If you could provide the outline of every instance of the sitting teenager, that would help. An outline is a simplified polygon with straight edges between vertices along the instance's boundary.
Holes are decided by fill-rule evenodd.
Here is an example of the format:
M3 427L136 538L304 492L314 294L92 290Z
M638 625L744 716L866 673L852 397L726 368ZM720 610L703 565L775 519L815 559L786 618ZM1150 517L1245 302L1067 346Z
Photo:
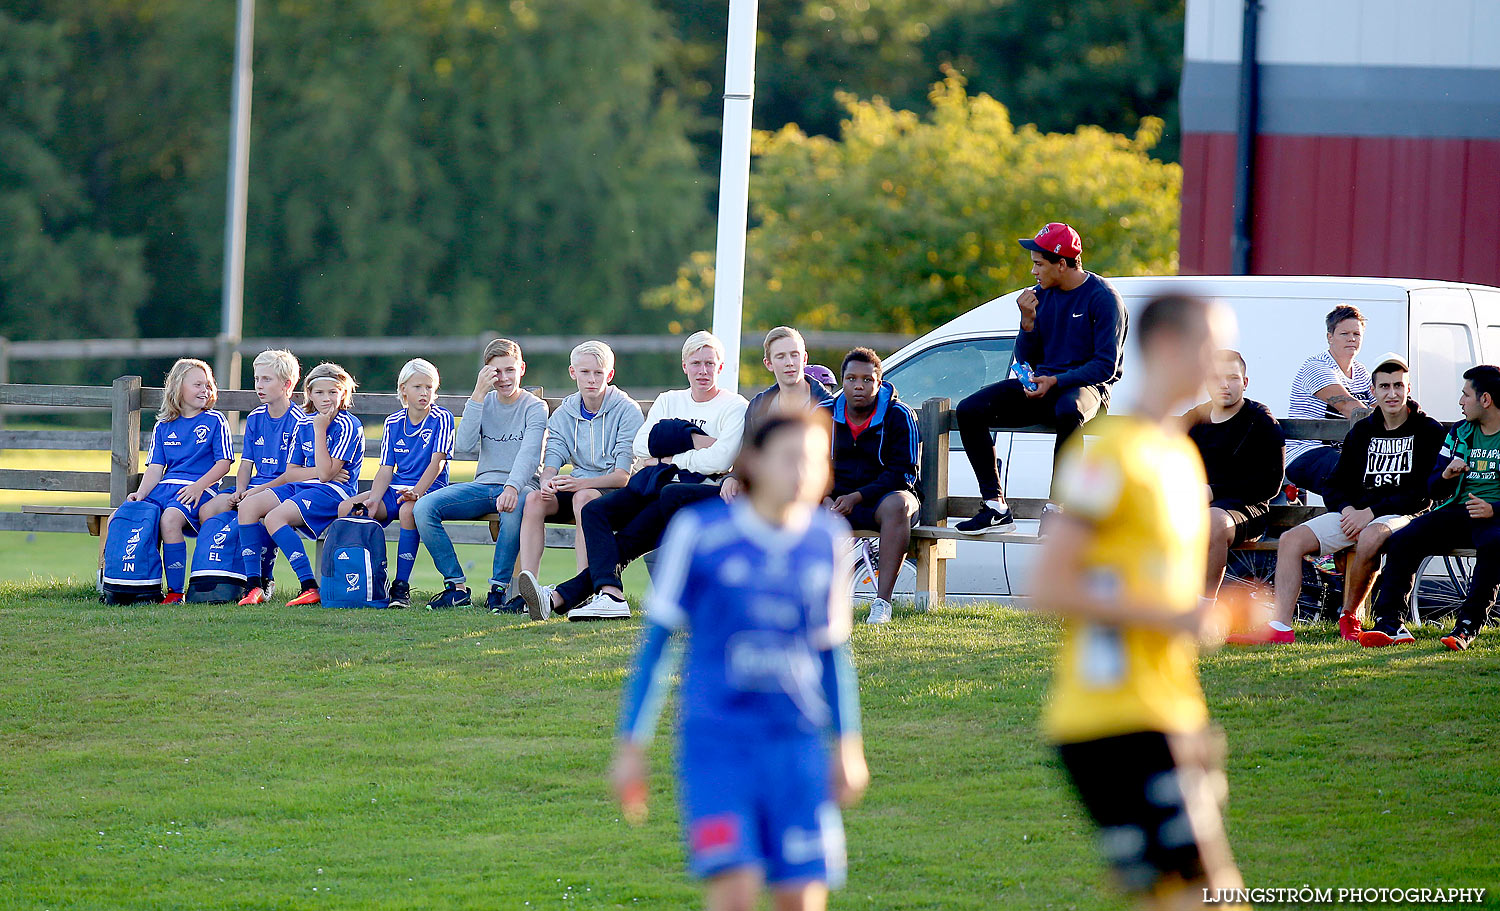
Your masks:
M1269 502L1280 491L1283 473L1284 435L1267 407L1244 396L1248 383L1245 361L1239 352L1225 348L1215 354L1214 372L1209 384L1210 400L1187 413L1188 434L1200 452L1208 478L1210 538L1205 583L1205 598L1216 599L1223 580L1230 548L1262 537L1268 526Z
M1447 433L1428 486L1434 499L1443 498L1437 509L1415 518L1387 540L1385 565L1376 588L1373 628L1359 634L1362 647L1382 647L1415 641L1402 622L1423 559L1458 548L1475 548L1476 554L1469 592L1460 606L1453 630L1440 641L1453 651L1466 650L1478 635L1493 608L1500 585L1500 522L1495 513L1500 500L1500 366L1480 365L1466 370L1460 404L1464 418Z
M1377 411L1353 425L1343 443L1340 457L1325 494L1326 513L1283 533L1278 542L1276 577L1276 619L1284 637L1264 636L1265 641L1293 641L1289 627L1302 582L1303 558L1353 549L1345 566L1343 608L1337 625L1344 640L1358 641L1361 628L1358 612L1369 593L1386 541L1431 505L1427 478L1443 444L1446 429L1409 398L1407 361L1395 354L1387 355L1371 374Z
M517 577L517 587L533 619L540 620L562 612L571 620L623 619L631 616L619 574L624 564L657 548L670 516L687 504L719 495L719 484L733 466L743 432L747 402L741 395L719 388L718 381L725 364L723 345L711 332L699 331L689 336L682 348L682 368L690 383L687 389L667 391L656 399L632 443L637 467L627 486L596 499L580 512L579 525L586 539L589 567L556 587L542 585L534 573L525 570Z
M418 500L414 512L418 531L444 581L445 589L427 603L429 609L469 605L471 600L463 569L443 524L446 520L477 519L497 511L499 522L486 605L492 609L503 606L505 589L509 586L519 550L523 493L536 489L549 416L545 401L521 388L526 367L519 345L509 339L495 339L486 346L474 388L455 432L455 449L479 452L474 481L449 485Z
M763 343L763 363L775 381L751 399L746 412L744 435L749 437L761 423L773 416L811 410L832 399L835 392L813 377L807 362L807 352L803 336L794 328L779 325L768 332ZM740 491L738 481L732 474L721 483L721 494L728 501Z
M1340 304L1325 317L1328 349L1305 361L1293 380L1287 417L1297 419L1358 419L1370 414L1373 399L1370 374L1355 358L1362 344L1365 318L1356 307ZM1312 441L1288 441L1286 455L1286 477L1295 486L1323 497L1339 457L1339 445Z
M624 487L630 478L634 436L644 420L640 405L613 384L615 357L609 346L600 341L587 341L571 351L569 374L577 382L577 391L564 399L548 420L548 431L539 489L527 494L522 523L519 568L534 575L538 572L545 542L546 522L574 523L584 507L606 493ZM576 565L580 571L587 568L587 541L581 530L575 536ZM517 595L506 602L504 612L525 612L525 601ZM570 474L559 474L562 467L571 465Z
M896 579L910 544L911 529L916 522L919 503L915 491L919 436L915 413L899 399L893 385L882 380L883 366L876 352L862 346L847 353L842 363L843 387L836 397L820 406L832 415L833 490L824 505L847 519L854 530L879 530L880 536L877 594L866 621L872 624L889 622L893 613L891 603Z

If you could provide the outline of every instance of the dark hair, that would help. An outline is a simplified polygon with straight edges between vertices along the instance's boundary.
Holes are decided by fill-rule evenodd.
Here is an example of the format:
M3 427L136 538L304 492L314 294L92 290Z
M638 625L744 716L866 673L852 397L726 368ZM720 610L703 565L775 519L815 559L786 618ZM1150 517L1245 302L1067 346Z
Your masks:
M1356 307L1346 304L1341 304L1328 313L1325 320L1328 334L1333 334L1339 324L1350 319L1358 320L1362 327L1367 321L1361 311Z
M820 408L811 410L774 415L758 425L744 438L731 475L738 480L743 491L749 493L753 483L743 468L746 454L757 453L764 449L772 436L788 429L823 428L827 430L831 422L831 414L828 410Z
M1247 375L1247 364L1241 353L1233 349L1224 348L1215 352L1215 357L1218 359L1237 361L1242 375Z
M883 375L883 364L876 352L867 347L857 347L850 350L845 356L841 364L839 380L842 380L842 376L850 362L855 361L869 363L873 368L877 379Z
M1036 251L1050 263L1055 264L1061 261L1065 261L1069 269L1075 269L1079 267L1079 257L1066 257L1060 254L1054 253L1044 250Z
M1166 329L1181 333L1195 323L1205 323L1209 305L1207 300L1198 297L1182 295L1165 295L1150 300L1137 319L1139 343L1143 348L1157 332Z
M1493 365L1483 364L1472 367L1463 373L1463 379L1469 382L1473 388L1476 396L1486 394L1490 395L1493 405L1500 405L1500 368Z

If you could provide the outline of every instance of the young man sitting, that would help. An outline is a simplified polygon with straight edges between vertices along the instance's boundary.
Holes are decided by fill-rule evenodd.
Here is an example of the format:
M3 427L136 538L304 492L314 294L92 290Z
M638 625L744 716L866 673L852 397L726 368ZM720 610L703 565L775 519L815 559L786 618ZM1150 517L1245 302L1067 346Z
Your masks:
M919 436L915 413L899 400L893 385L882 380L883 364L874 351L861 347L847 353L841 366L843 389L835 398L819 407L830 412L832 419L833 488L826 504L832 511L846 517L854 530L879 529L880 535L877 598L872 602L867 622L873 624L890 622L895 581L906 554L919 506L915 491Z
M546 522L576 522L583 508L605 494L624 487L629 479L634 437L644 420L640 405L613 384L615 357L609 346L600 341L587 341L571 351L569 374L577 383L578 391L566 397L550 417L539 489L527 494L521 528L519 567L533 575L538 572L545 541ZM586 538L580 530L575 536L576 565L580 571L588 567ZM525 612L525 602L517 594L501 609L506 612ZM564 465L572 465L571 474L558 474Z
M570 620L622 619L631 616L619 575L624 564L653 550L660 541L670 516L687 504L718 495L720 481L730 471L741 444L747 400L717 386L725 365L723 345L711 332L699 331L689 336L682 349L682 368L689 381L688 389L667 391L656 399L633 441L637 469L627 486L599 498L580 511L579 525L586 538L588 568L555 588L540 584L534 572L522 571L517 578L517 588L534 620L543 620L555 613L566 613Z
M1476 556L1469 592L1459 610L1453 630L1440 641L1454 651L1467 649L1484 625L1500 588L1500 523L1495 510L1500 501L1500 366L1480 365L1467 370L1460 405L1465 419L1454 426L1445 437L1429 486L1434 497L1447 496L1434 511L1414 518L1405 528L1393 534L1386 545L1386 563L1376 590L1373 628L1359 635L1362 647L1382 647L1415 641L1402 622L1423 558L1459 547L1474 547Z
M1373 583L1381 552L1390 537L1431 506L1427 478L1444 440L1445 428L1408 398L1408 365L1404 358L1391 353L1370 374L1378 411L1354 424L1347 435L1324 497L1328 512L1286 532L1279 538L1275 584L1276 622L1268 641L1293 641L1290 632L1276 634L1289 627L1302 582L1303 557L1352 549L1345 566L1343 607L1338 626L1343 639L1358 642L1361 629L1358 613Z
M750 437L759 425L772 416L797 410L811 410L833 399L834 392L812 377L807 370L807 353L804 339L796 329L779 325L768 332L763 343L763 363L774 379L773 384L752 398L746 412L744 435ZM737 479L729 475L719 488L726 501L737 495L739 488Z
M1205 583L1205 598L1216 599L1223 581L1230 548L1263 536L1268 524L1269 503L1282 486L1284 436L1278 423L1264 405L1244 397L1248 382L1245 361L1240 353L1226 348L1215 353L1214 372L1209 384L1210 400L1187 413L1188 434L1200 452L1208 478L1210 538Z

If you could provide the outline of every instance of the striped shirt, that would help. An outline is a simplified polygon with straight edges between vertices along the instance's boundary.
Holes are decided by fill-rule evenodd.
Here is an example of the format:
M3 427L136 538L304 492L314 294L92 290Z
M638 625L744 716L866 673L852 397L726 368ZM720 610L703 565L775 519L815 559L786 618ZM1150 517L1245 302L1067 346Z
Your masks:
M1350 374L1345 375L1330 352L1325 350L1307 360L1299 370L1292 384L1288 413L1288 418L1317 420L1342 419L1343 415L1328 403L1316 396L1316 392L1331 385L1341 385L1356 399L1366 406L1373 406L1373 395L1370 375L1366 368L1357 361L1351 362ZM1286 444L1285 460L1288 465L1307 451L1325 445L1339 448L1337 443L1329 444L1308 440L1289 440Z

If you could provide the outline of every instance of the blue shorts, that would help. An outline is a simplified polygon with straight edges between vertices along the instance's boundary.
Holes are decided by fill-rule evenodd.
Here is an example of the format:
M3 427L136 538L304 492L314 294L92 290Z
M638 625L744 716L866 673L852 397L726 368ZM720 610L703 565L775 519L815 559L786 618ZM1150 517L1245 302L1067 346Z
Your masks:
M170 482L159 482L144 499L157 505L164 512L168 509L177 509L187 518L187 526L183 531L190 536L196 536L200 525L199 510L216 494L212 488L202 494L195 505L188 507L175 498L178 492L187 485Z
M829 792L829 756L821 736L798 735L760 739L748 754L745 742L730 742L723 736L683 734L679 757L680 802L690 869L694 875L705 878L740 868L759 868L769 886L824 882L835 888L843 883L845 869L845 844L841 815Z
M282 503L292 501L301 513L304 523L303 527L298 528L299 533L310 539L317 539L338 516L338 507L348 496L343 489L315 482L299 482L270 488Z

